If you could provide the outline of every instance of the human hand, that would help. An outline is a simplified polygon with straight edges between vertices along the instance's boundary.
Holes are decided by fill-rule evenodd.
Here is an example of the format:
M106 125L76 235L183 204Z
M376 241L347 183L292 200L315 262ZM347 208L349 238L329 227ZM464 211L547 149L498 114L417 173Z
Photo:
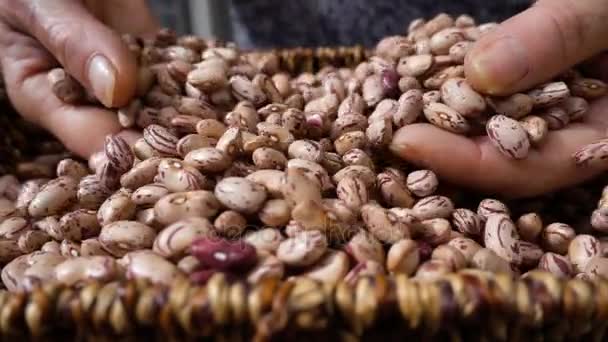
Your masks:
M104 137L108 134L119 133L128 140L132 140L136 133L129 131L122 131L114 112L99 107L70 105L62 102L53 95L47 77L47 71L61 65L108 108L126 105L135 92L137 65L131 53L121 39L120 33L130 33L140 35L155 31L158 26L144 0L106 0L102 1L56 0L0 0L0 54L2 69L9 98L18 112L28 120L43 127L55 135L68 149L85 158L103 147Z
M401 157L417 165L432 169L443 178L451 182L490 193L514 197L533 196L582 182L603 171L599 168L578 168L572 160L572 155L585 145L606 137L608 126L608 97L593 102L583 122L570 124L562 130L551 131L541 146L530 151L528 157L523 160L508 159L495 149L487 137L469 138L453 134L429 124L416 124L403 127L396 133L390 149ZM465 74L470 83L481 92L493 95L504 95L527 89L548 80L571 67L592 58L588 68L594 71L593 77L606 80L608 76L608 56L600 54L608 45L608 8L604 0L539 0L534 6L501 24L497 29L483 36L468 55L465 61Z

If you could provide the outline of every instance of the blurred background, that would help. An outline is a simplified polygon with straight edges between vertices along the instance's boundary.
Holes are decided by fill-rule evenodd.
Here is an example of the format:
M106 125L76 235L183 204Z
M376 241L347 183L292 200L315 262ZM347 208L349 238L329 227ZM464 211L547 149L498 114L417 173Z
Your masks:
M429 18L441 12L446 12L453 15L470 14L481 23L491 21L501 21L523 10L531 4L534 0L335 0L147 0L165 27L171 27L179 33L192 33L205 37L212 37L236 42L241 48L270 48L275 47L353 45L361 44L371 48L383 36L406 33L407 24L414 19L422 17Z

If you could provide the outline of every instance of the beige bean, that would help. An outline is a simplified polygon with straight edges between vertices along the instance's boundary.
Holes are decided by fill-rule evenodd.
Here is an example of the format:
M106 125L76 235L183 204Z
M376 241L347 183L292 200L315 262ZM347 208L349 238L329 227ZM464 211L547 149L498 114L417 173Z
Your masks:
M338 117L350 113L363 113L365 110L367 105L360 94L355 92L348 95L340 104L338 108L337 113Z
M379 103L385 96L382 82L382 78L379 74L374 74L369 76L363 81L362 88L362 92L363 98L366 103L368 107L372 107Z
M543 250L536 244L531 242L525 241L520 241L519 243L520 249L520 253L522 257L522 268L533 268L538 265L539 261L543 254Z
M424 220L436 218L447 218L451 216L454 210L454 206L452 202L448 197L442 196L427 196L427 197L420 199L412 208L415 214L420 220Z
M397 110L393 112L393 122L396 126L401 127L415 122L423 111L424 104L423 99L423 94L421 90L417 89L412 89L404 92L399 98Z
M343 163L347 166L358 165L367 167L372 170L376 169L375 168L374 162L370 155L364 151L360 149L352 149L344 154L342 158Z
M447 54L452 46L457 43L461 41L466 40L460 28L446 28L432 35L430 42L431 50L434 54L441 55Z
M23 287L23 281L25 270L29 267L28 260L29 255L21 255L23 256L18 256L10 261L9 260L5 261L8 262L3 268L1 273L1 277L3 285L10 291L20 291Z
M421 222L419 227L414 235L421 240L433 246L437 246L446 243L450 240L451 234L451 225L449 221L445 219L441 218L433 218Z
M141 187L134 191L131 197L133 203L139 206L153 206L159 199L170 193L166 186L160 183L153 183Z
M527 156L530 146L530 141L527 134L518 121L502 115L495 115L486 123L486 131L493 145L505 156L515 159L523 159Z
M451 60L455 63L464 63L464 60L466 55L473 45L473 43L469 41L461 41L452 45L449 49L448 53Z
M460 250L452 246L448 245L441 245L434 249L431 256L431 260L439 260L445 262L449 266L452 271L456 271L466 267L467 263L466 257L464 255Z
M430 70L433 64L433 56L430 54L418 54L416 55L404 57L400 59L397 65L397 72L402 76L408 76L417 77L421 76Z
M283 197L287 200L289 205L293 207L299 202L312 201L320 202L321 198L321 190L317 182L315 177L307 177L306 173L299 168L288 168L283 179L282 190Z
M258 169L277 169L279 170L284 169L287 163L287 159L283 153L275 149L267 147L259 147L254 151L252 155L252 159L254 163Z
M361 229L359 232L352 237L344 247L344 251L347 253L359 263L363 263L367 261L373 261L382 265L385 263L385 254L381 243L370 233Z
M184 273L187 274L193 273L201 267L201 262L195 257L191 255L188 255L179 260L177 264L177 268Z
M100 229L100 224L98 218L98 213L92 210L80 209L68 213L61 217L56 230L52 225L45 231L52 237L57 240L70 239L68 240L78 241L99 235Z
M576 273L583 272L590 259L597 256L602 256L600 242L595 236L584 234L579 234L570 243L568 247L568 257Z
M540 113L540 117L544 119L546 122L549 130L558 130L563 128L568 125L570 119L568 113L562 108L558 106L552 106L554 107L549 107L545 109Z
M460 232L468 236L480 236L483 228L483 220L479 215L472 211L468 209L463 208L455 209L455 210L452 214L452 222L455 228Z
M326 254L322 258L312 269L303 274L303 276L312 279L330 284L336 284L346 276L349 270L349 261L347 253L337 250L328 250Z
M0 225L0 238L5 239L17 239L21 235L31 229L31 225L26 218L15 216L17 217L10 217L4 220Z
M375 277L386 273L382 264L372 260L365 260L367 261L360 262L348 272L348 274L344 277L343 282L349 286L355 287L359 279L367 277Z
M337 185L340 181L344 178L349 176L361 179L366 185L366 186L370 188L374 186L376 182L376 176L372 169L366 166L358 165L351 165L344 168L332 176L333 180Z
M183 158L185 162L195 167L203 173L208 173L221 172L225 170L230 166L231 158L221 150L213 147L203 147L192 151Z
M230 127L225 131L223 135L219 138L215 147L231 158L233 158L241 152L243 147L242 130L237 127Z
M414 199L403 181L400 180L389 173L385 172L378 174L378 186L383 199L388 205L406 208L411 208L414 204Z
M545 227L545 229L541 232L540 239L543 246L546 251L548 251L563 255L568 252L568 247L571 242L575 237L576 233L572 227L564 223L552 223Z
M308 102L305 106L304 111L306 112L321 111L329 114L330 115L336 115L337 111L340 104L340 99L337 94L329 93L331 94L326 94L318 98L312 100Z
M108 256L92 256L84 257L69 258L56 266L54 272L54 277L58 282L68 286L83 284L93 281L98 281L104 283L115 279L120 273L118 266L113 258Z
M187 82L191 85L204 92L209 92L217 90L223 87L227 84L228 80L226 74L226 70L221 67L208 65L210 66L198 67L189 72L187 76Z
M587 100L595 99L601 97L607 93L608 87L605 82L596 79L592 79L581 77L580 78L576 78L569 82L568 86L571 90L573 96L581 97Z
M480 270L499 273L512 274L513 271L509 263L504 259L499 256L493 251L487 248L480 248L474 255L470 262L471 266Z
M550 252L546 252L541 258L538 265L538 269L546 271L551 273L556 276L560 278L570 278L574 274L574 270L572 265L568 258L558 254Z
M317 142L312 140L304 139L302 140L297 140L290 144L288 150L288 156L292 159L299 159L308 160L312 162L318 163L322 161L325 152L323 147Z
M150 227L135 221L117 221L103 227L98 238L103 248L116 257L122 257L128 252L152 247L156 235L156 231Z
M490 215L497 214L503 214L510 217L510 210L505 204L498 200L490 198L486 198L480 202L477 209L477 213L484 221L488 219Z
M250 284L256 284L260 283L263 279L280 279L284 277L285 271L285 267L282 261L281 261L276 257L272 255L268 255L268 256L259 261L257 265L247 274L247 282Z
M282 198L283 196L282 190L285 172L278 170L258 170L246 176L246 179L250 180L265 187L269 195L274 198Z
M398 108L398 102L393 99L384 99L378 103L371 114L369 115L368 119L368 123L371 124L378 120L388 119L392 118L393 114Z
M56 173L58 177L66 176L71 177L78 181L90 173L87 168L83 163L67 158L69 159L64 159L57 164L57 168ZM131 167L131 165L128 166Z
M156 215L154 209L155 208L146 208L148 209L143 209L138 211L136 214L136 221L154 228L156 229L161 227L158 226L161 226L157 220L156 219Z
M338 172L343 168L345 167L345 166L339 154L331 152L328 152L324 153L324 158L321 163L324 168L325 168L329 175L333 175Z
M426 79L422 84L427 88L436 90L440 89L444 82L449 79L454 78L464 78L464 66L460 65L454 65L452 66L448 66L436 72ZM437 61L436 57L434 61Z
M286 200L282 199L271 199L273 200L268 200L260 210L258 214L260 221L266 225L273 227L279 227L283 226L287 224L291 218L291 208L289 204Z
M441 128L457 134L466 134L470 129L470 125L462 115L446 105L437 102L433 102L424 105L423 111L428 121Z
M126 270L126 275L127 279L145 279L155 284L168 285L183 277L183 275L177 266L158 255L148 250L141 250L131 252L125 255L119 262Z
M216 186L214 193L220 203L233 210L246 214L251 214L257 212L261 207L266 199L267 195L265 188L258 184L245 178L233 177L223 178Z
M193 217L202 217L206 218L214 216L220 208L220 204L215 196L211 191L199 190L197 191L181 192L168 195L160 199L154 206L154 211L157 221L163 225L168 225L182 219Z
M372 147L379 148L386 146L391 142L393 136L392 121L392 114L391 117L385 117L385 118L376 120L369 125L366 130L366 136L369 143Z
M417 196L421 197L428 196L435 192L437 188L438 184L438 180L436 175L433 171L429 170L417 170L409 173L406 180L408 189Z
M547 137L549 129L549 125L547 120L542 117L531 115L525 117L519 121L521 126L527 134L531 144L538 146Z
M28 213L34 217L39 217L57 214L74 203L77 199L78 181L70 177L64 176L50 181L40 188L40 190L32 199L28 207Z
M198 122L196 128L197 133L202 136L209 138L220 139L227 129L227 127L219 121L215 119L205 119Z
M519 217L516 223L519 235L524 240L532 242L536 241L543 228L543 224L540 216L536 213L528 213Z
M570 96L570 92L568 86L563 82L551 82L542 85L539 87L528 92L527 94L531 97L535 107L544 107L554 105L560 102Z
M110 223L118 221L131 219L135 215L136 205L131 199L132 193L130 190L123 188L112 195L102 204L97 213L97 217L100 225L104 226Z
M54 281L53 271L56 265L63 261L65 259L58 255L48 255L47 253L35 252L27 255L27 262L29 266L23 273L21 281L21 289L27 291L31 291L42 286L46 283Z
M581 148L575 153L572 156L572 158L578 167L595 167L603 165L608 155L608 140L603 139L599 141L586 145ZM601 217L597 217L598 220Z
M327 241L325 236L321 232L312 230L314 231L303 231L298 233L293 237L285 240L280 243L277 249L276 254L277 258L286 264L292 266L308 266L316 262L327 250Z
M30 230L19 236L17 243L19 249L24 253L30 253L40 249L43 245L52 238L46 233L42 231L38 230Z
M364 132L360 131L351 131L343 134L334 141L334 148L336 152L340 155L344 155L351 150L356 149L363 149L367 144L367 138Z
M157 157L154 157L143 160L137 164L128 172L121 176L120 182L121 186L130 189L135 190L147 184L152 183L162 159Z
M420 262L420 254L417 243L415 241L408 239L403 239L392 245L387 254L386 267L388 271L394 274L401 274L412 275L417 268Z
M65 257L68 258L78 257L81 255L81 251L80 244L77 242L72 241L68 240L63 240L60 244L60 254Z
M450 240L447 244L459 250L464 256L468 264L472 262L474 255L483 247L475 241L469 238L459 237Z
M213 225L205 218L194 217L178 221L168 226L159 232L154 241L152 247L153 251L164 258L173 259L181 258L188 250L195 239L209 236L213 233L214 229Z
M83 257L99 255L102 256L110 256L110 254L104 250L101 244L97 238L92 238L81 241L80 254Z
M330 137L333 140L346 133L356 131L364 131L366 128L368 123L367 121L367 117L359 113L354 112L350 112L340 116L331 124L331 128Z
M499 115L503 115L515 119L519 119L524 117L531 113L534 105L534 100L529 96L525 94L520 93L516 93L507 97L501 98L488 98L488 103L491 108Z
M589 103L584 98L572 96L564 100L560 105L565 111L568 115L570 121L577 121L582 119L589 110Z
M327 191L332 190L334 186L329 175L323 166L317 163L312 162L308 160L302 159L290 159L287 163L287 169L297 169L303 171L305 176L309 178L312 182L318 183L322 191Z
M440 102L441 98L441 94L440 90L432 90L430 91L424 92L422 97L423 99L423 107L432 103L435 103Z
M484 232L484 241L485 247L493 251L499 256L509 262L517 265L521 264L522 260L519 237L514 223L505 215L490 215L487 219Z
M24 182L18 194L15 204L15 208L21 211L26 212L28 207L33 199L40 190L40 189L48 180L37 179L39 180L32 180ZM89 176L94 178L96 176Z
M444 103L465 117L470 118L478 117L486 108L486 103L483 97L478 93L468 84L464 78L452 78L445 81L441 87L441 96Z
M357 211L365 204L369 201L370 196L367 188L365 183L361 179L354 177L345 177L338 183L336 192L338 198L342 200L351 210Z
M411 76L404 76L399 79L398 84L399 92L400 90L403 94L411 90L417 89L420 90L422 89L422 86L419 81L415 78Z
M41 252L45 252L50 253L60 254L60 246L58 242L54 241L50 241L46 243L45 243L40 249Z
M247 222L245 217L239 213L231 210L227 210L218 215L215 220L213 224L216 232L217 232L223 236L232 237L240 236L247 227Z
M264 228L259 230L253 231L249 233L244 237L244 241L254 246L258 252L275 253L279 247L280 244L285 240L281 233L278 229L272 228Z
M397 215L390 211L374 204L365 204L361 209L361 216L369 231L379 240L386 243L392 244L402 239L410 237L409 227L400 220Z
M404 56L410 55L413 51L413 48L411 44L405 37L401 36L390 36L384 38L377 43L376 48L376 55L389 59L394 60Z

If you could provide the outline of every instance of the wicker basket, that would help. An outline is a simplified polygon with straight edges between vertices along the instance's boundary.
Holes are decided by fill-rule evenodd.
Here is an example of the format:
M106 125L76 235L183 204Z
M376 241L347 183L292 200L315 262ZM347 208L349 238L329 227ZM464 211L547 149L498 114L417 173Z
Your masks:
M106 284L91 283L79 288L68 288L54 284L47 284L28 293L10 293L0 289L0 336L11 341L31 339L40 340L92 339L99 340L185 340L208 339L224 341L314 340L321 341L391 340L512 341L603 341L608 323L608 281L561 280L543 272L531 272L524 279L473 270L465 270L432 282L422 283L399 276L363 277L353 287L344 283L326 284L302 278L283 281L268 279L254 285L241 282L228 282L222 274L214 275L206 286L196 286L184 280L177 280L168 288L144 282L117 282ZM43 133L20 120L6 102L0 120L0 173L15 172L17 163L42 153L57 152L59 144ZM367 53L362 47L344 48L294 49L278 51L282 68L293 73L312 72L326 65L353 66L366 57Z

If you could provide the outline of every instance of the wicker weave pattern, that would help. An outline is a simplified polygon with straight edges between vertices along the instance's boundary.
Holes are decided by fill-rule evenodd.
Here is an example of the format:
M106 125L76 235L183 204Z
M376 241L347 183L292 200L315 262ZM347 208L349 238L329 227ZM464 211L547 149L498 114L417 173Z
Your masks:
M353 287L342 283L333 288L305 278L281 282L269 279L252 286L241 283L228 284L222 275L215 275L205 287L194 286L186 281L178 281L168 288L140 282L123 282L104 285L90 284L78 290L50 285L27 293L0 293L0 333L7 338L44 338L71 331L79 336L152 336L182 340L212 336L216 339L237 341L253 339L257 341L316 338L352 341L370 337L431 339L512 341L567 340L602 341L608 321L608 281L589 283L579 280L561 281L546 273L532 273L520 280L471 270L466 270L430 283L419 283L401 276L389 277L362 278Z

